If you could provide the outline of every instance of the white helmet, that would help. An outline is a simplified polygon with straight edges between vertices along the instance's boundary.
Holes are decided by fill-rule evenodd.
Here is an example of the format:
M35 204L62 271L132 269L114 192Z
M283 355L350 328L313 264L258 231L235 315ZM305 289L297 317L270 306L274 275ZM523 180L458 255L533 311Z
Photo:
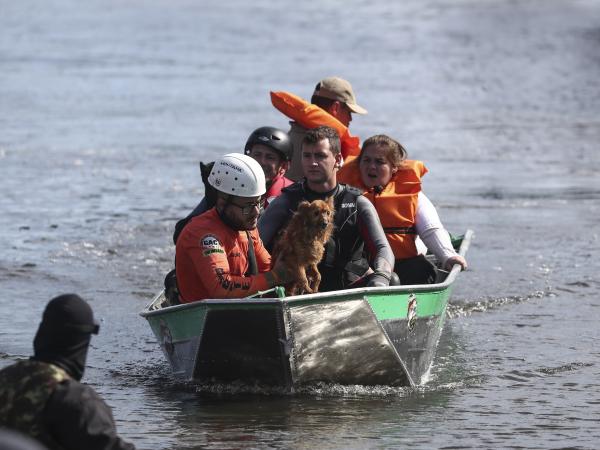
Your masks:
M230 153L223 156L215 162L208 178L209 184L217 190L224 193L236 196L245 197L254 197L263 195L266 191L266 186L264 173L259 163L251 157L240 153Z

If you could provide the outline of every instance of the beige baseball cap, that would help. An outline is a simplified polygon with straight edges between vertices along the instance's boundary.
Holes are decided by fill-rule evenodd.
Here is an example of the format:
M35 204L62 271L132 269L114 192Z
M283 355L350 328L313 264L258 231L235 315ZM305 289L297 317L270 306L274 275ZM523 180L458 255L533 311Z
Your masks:
M329 77L322 80L316 85L313 95L339 101L345 103L352 112L359 114L368 114L367 110L357 104L355 96L351 84L346 80L335 76L333 77Z

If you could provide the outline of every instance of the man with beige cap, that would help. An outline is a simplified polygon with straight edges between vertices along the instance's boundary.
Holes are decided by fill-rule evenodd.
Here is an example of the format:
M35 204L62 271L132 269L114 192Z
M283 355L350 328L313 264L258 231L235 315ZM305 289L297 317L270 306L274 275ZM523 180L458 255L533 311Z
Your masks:
M321 80L316 86L313 94L311 98L311 103L320 107L347 127L349 127L352 118L351 113L362 114L367 114L367 110L357 104L356 99L351 84L346 80L336 76L332 76ZM303 173L301 162L301 144L307 131L308 130L296 122L290 122L291 128L288 133L293 146L293 154L290 167L286 174L286 177L295 181L302 179Z

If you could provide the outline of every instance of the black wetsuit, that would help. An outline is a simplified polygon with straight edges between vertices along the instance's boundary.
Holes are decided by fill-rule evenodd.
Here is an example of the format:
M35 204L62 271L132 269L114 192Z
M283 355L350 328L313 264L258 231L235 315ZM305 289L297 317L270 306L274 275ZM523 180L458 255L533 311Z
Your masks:
M370 265L375 272L367 281L367 286L388 286L394 262L394 256L382 228L376 211L370 201L363 196L359 190L339 183L331 192L319 193L311 190L303 183L297 183L281 191L281 195L272 202L260 218L258 225L260 236L266 248L271 252L279 232L283 229L302 200L312 201L317 199L326 200L333 195L335 211L334 221L335 225L334 232L326 247L325 253L319 267L322 279L319 291L328 291L346 288L363 276Z

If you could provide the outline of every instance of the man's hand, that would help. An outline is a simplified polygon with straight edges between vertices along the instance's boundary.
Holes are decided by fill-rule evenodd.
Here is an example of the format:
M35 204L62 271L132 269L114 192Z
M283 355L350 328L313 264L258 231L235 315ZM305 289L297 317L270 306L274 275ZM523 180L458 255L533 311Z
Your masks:
M385 287L389 286L390 281L390 277L378 272L376 272L370 275L366 285L368 287Z
M457 264L461 266L461 270L466 270L467 268L467 263L465 259L461 256L460 255L456 255L456 256L449 257L446 261L444 267L444 269L450 271L455 264Z

